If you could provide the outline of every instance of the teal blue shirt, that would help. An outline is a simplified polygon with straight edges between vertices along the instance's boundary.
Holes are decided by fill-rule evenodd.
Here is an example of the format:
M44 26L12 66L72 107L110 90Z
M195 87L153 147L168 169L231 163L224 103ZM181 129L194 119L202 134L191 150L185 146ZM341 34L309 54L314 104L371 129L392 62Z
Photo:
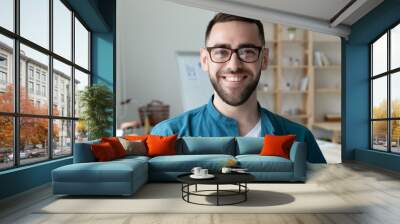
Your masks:
M164 136L176 134L180 137L185 136L219 137L226 136L240 136L237 121L224 115L217 110L213 104L213 98L212 96L207 104L195 109L185 112L178 116L161 122L159 123L152 129L151 134ZM264 108L259 105L258 107L261 115L261 137L267 134L278 135L296 134L296 141L306 142L308 150L307 157L307 161L314 163L324 163L326 162L312 133L305 127L273 113Z

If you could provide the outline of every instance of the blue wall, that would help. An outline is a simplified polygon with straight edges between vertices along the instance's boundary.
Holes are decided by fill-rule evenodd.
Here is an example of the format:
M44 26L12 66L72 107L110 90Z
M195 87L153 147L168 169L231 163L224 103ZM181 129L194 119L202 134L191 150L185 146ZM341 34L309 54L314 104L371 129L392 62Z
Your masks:
M72 157L57 160L49 161L43 163L26 166L6 171L0 172L0 199L22 192L38 186L42 185L51 181L51 171L56 168L62 166L72 163Z
M369 107L370 103L369 94L369 43L371 42L393 25L400 22L400 0L386 0L372 11L357 22L351 26L351 33L348 40L343 39L342 44L342 87L343 85L342 106L343 119L342 130L342 160L356 160L394 170L398 170L400 164L400 160L396 160L398 165L392 162L400 157L392 155L392 159L388 160L386 155L382 157L381 152L369 150ZM359 150L365 150L360 153Z
M115 0L89 0L85 1L79 0L66 0L85 22L92 32L92 36L91 41L92 45L91 60L91 69L93 73L92 83L103 83L110 87L115 94L115 29L116 31L115 22ZM0 172L0 199L16 194L47 183L51 180L51 171L56 168L62 166L72 163L72 157L49 161L38 164L30 165ZM113 126L115 127L115 110L114 108Z
M106 85L112 90L114 98L113 116L112 118L113 124L109 131L111 135L115 136L116 126L116 104L115 106L116 98L116 70L115 66L116 60L116 51L115 49L116 45L115 41L116 37L116 2L108 0L97 0L97 7L103 17L106 24L108 28L106 33L102 30L93 30L92 33L91 44L92 42L92 63L91 68L93 76L91 81L94 83L101 83Z
M93 80L92 78L93 83L101 83L113 89L114 84L113 75L114 70L113 59L113 37L114 39L113 33L93 33L92 38L92 64Z

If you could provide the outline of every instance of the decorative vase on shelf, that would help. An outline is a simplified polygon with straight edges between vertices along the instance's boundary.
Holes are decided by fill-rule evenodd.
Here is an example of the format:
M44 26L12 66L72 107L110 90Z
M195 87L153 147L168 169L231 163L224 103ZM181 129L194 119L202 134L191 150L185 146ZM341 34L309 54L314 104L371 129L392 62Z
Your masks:
M298 30L294 27L289 27L287 28L288 34L288 39L292 41L293 39L294 41L296 34L296 30Z

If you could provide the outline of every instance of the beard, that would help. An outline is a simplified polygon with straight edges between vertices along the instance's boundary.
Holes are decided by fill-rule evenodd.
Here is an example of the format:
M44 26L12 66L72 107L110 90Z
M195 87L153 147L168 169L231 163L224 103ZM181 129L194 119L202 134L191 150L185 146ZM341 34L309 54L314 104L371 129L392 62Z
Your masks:
M214 89L222 100L227 104L231 106L239 106L246 102L255 90L257 87L259 80L260 80L261 70L258 73L255 80L252 81L244 86L240 93L236 95L230 93L224 90L222 86L218 82L218 77L221 77L224 73L235 74L239 73L240 74L251 74L251 71L246 70L241 68L233 72L231 71L218 71L215 77L217 78L212 78L210 75L210 80L212 85ZM247 78L250 78L250 75L247 75Z

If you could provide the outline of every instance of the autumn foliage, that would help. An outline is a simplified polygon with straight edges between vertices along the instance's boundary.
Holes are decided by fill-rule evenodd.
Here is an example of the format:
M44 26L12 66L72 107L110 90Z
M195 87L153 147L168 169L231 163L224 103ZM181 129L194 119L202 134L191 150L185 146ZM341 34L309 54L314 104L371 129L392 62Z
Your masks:
M377 122L373 122L373 128L374 138L378 137L379 138L386 138L387 134L387 121L379 121ZM373 108L373 117L374 119L379 118L386 118L388 117L387 106L387 100L383 101L377 106ZM400 116L400 101L396 99L392 100L391 109L391 117L394 117L399 118ZM392 141L397 141L400 137L400 122L396 121L392 121Z
M21 117L20 120L20 148L24 149L26 145L33 145L40 144L44 145L47 141L48 137L48 118L43 118ZM34 105L34 103L30 100L27 92L24 87L20 87L20 109L22 114L33 114L48 115L48 108L47 104ZM13 148L13 116L0 116L0 148ZM0 111L5 112L13 112L14 103L13 90L13 85L8 85L5 93L0 93ZM57 138L59 134L59 128L55 124L53 127L53 138ZM59 114L58 109L54 113Z

